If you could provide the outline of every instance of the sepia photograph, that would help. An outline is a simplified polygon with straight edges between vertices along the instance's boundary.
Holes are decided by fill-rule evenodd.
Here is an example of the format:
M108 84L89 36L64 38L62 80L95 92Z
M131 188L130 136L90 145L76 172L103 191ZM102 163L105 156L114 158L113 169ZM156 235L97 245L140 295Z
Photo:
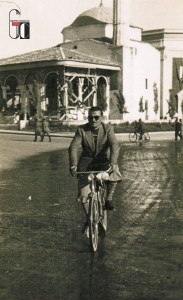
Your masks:
M183 117L183 0L51 0L16 0L0 2L0 211L0 300L183 300L183 144L182 139Z

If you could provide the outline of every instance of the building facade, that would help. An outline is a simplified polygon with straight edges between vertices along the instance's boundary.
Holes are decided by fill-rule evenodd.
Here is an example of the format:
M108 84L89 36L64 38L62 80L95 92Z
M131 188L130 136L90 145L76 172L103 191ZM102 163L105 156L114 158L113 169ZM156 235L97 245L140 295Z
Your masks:
M121 68L114 79L111 77L111 82L110 95L110 118L114 120L121 119L131 121L140 118L144 120L154 120L159 119L160 105L160 100L159 96L160 90L160 55L159 51L149 44L142 41L142 29L129 23L129 0L123 0L119 1L113 0L113 10L102 5L97 8L91 9L79 15L71 25L62 30L63 40L62 46L68 49L76 49L81 52L91 55L93 53L99 57L108 61L112 61L119 64ZM120 116L115 95L121 90L125 100L125 107L128 112Z
M93 105L105 105L106 116L109 114L109 78L121 69L118 64L110 64L101 59L63 48L59 46L55 47L36 51L26 54L20 56L16 56L8 59L0 60L0 77L1 83L0 106L1 112L10 116L18 111L21 119L26 123L29 118L35 115L41 115L58 116L59 119L64 119L68 115L74 120L84 120L87 116L87 108Z
M113 0L113 9L104 7L102 2L99 7L93 8L79 15L73 23L62 30L63 38L63 43L51 48L36 51L0 60L0 112L6 116L18 112L22 123L26 123L28 118L38 114L57 116L61 120L66 119L84 121L87 117L88 108L94 105L99 105L103 109L106 119L116 121L133 121L139 118L148 121L158 120L160 116L160 51L149 43L142 41L142 29L129 23L129 5L128 0Z
M147 43L150 44L160 52L161 64L161 72L160 95L160 119L170 118L176 116L180 119L182 117L183 109L182 110L183 104L183 30L178 29L174 30L166 29L155 29L157 30L144 31L142 35L142 40ZM169 114L170 109L169 102L172 102L173 106L172 109L174 110Z

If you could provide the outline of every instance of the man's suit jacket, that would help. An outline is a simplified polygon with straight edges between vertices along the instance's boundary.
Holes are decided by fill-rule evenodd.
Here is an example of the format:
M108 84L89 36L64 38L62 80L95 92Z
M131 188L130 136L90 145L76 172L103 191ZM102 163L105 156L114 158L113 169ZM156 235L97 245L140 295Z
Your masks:
M97 139L96 148L95 150L95 146L93 136L89 123L78 127L74 137L69 147L69 152L70 166L78 166L78 171L84 171L88 170L90 165L98 165L108 163L117 164L117 161L119 153L119 146L112 127L111 125L102 123L99 129ZM81 154L78 163L78 151L81 145Z
M43 126L43 131L46 133L50 133L49 125L48 121L44 120L43 119L42 128Z
M42 132L42 122L38 120L37 120L35 124L35 132L39 132L38 133Z

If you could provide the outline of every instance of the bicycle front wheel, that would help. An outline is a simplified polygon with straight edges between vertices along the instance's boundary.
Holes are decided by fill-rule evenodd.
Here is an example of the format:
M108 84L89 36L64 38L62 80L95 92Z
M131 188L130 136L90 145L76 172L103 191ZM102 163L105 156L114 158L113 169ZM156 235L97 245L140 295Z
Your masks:
M146 131L145 130L142 136L142 140L145 144L146 143L150 141L150 137L148 132Z
M104 232L106 233L107 227L107 210L105 210L105 202L107 194L107 188L105 182L102 188L101 186L98 192L98 201L100 209L99 208L100 214L100 223Z
M103 228L106 233L107 229L107 210L103 210L103 217L101 223Z
M130 132L129 137L130 142L134 143L135 141L136 143L137 138L137 134L135 133L131 133Z
M98 227L99 217L98 206L97 195L95 195L90 199L89 208L89 235L90 245L93 252L94 252L97 250L98 244Z

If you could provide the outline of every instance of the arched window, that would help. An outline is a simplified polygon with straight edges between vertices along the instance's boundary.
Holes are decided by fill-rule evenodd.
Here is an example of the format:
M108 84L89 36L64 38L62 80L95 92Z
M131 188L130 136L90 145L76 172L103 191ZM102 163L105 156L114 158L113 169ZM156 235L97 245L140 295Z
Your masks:
M107 103L106 90L107 82L106 84L106 79L104 77L100 77L97 82L97 106L102 107L100 108L104 111L106 111L107 107Z
M84 79L83 92L83 96L84 104L86 107L90 107L94 105L93 104L94 93L91 93L93 88L93 85L91 79L86 78ZM85 100L86 99L88 100Z
M5 105L5 110L15 112L13 111L19 110L20 102L20 91L18 89L18 82L17 78L13 75L12 75L8 77L5 83L6 89L7 97Z
M52 111L53 114L56 113L56 112L58 108L58 102L57 85L57 74L55 73L49 73L45 80L46 88L46 98L47 110Z

